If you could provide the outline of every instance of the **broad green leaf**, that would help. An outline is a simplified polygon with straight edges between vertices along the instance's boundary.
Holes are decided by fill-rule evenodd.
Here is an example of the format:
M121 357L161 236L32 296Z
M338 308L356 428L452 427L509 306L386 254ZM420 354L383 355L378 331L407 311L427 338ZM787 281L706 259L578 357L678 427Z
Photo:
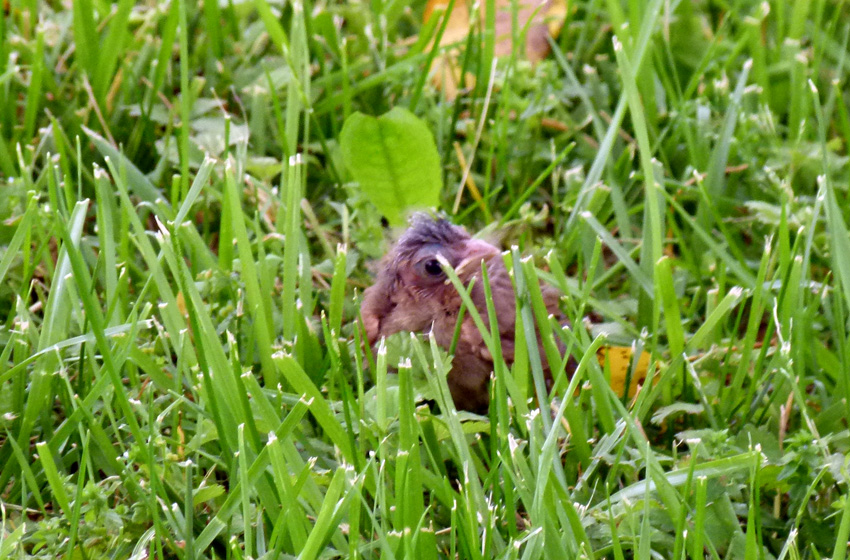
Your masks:
M402 224L406 213L412 209L437 206L442 185L440 166L440 160L432 133L424 123L406 109L396 107L380 117L368 116L358 112L351 115L346 121L341 132L340 140L344 162L368 198L392 225Z

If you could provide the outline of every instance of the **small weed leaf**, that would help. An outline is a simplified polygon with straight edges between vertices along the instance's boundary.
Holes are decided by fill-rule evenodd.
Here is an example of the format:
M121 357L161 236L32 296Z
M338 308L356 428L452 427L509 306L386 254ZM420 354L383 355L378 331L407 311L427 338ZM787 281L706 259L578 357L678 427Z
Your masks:
M414 209L438 206L442 184L439 157L433 136L426 124L406 109L397 107L378 117L368 116L358 112L353 114L345 121L340 137L341 148L345 164L368 198L387 219L393 225L403 224L406 213Z

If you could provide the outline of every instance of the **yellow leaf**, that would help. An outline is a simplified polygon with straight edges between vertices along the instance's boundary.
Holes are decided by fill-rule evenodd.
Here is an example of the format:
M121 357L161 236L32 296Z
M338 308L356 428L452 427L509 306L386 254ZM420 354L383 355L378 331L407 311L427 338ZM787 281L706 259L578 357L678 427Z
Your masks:
M564 23L567 12L567 0L517 0L517 24L521 32L528 25L525 37L525 55L532 63L541 60L549 53L549 45L547 35L557 38ZM472 75L461 76L453 55L447 54L434 61L434 80L437 86L444 90L448 99L453 99L460 89L471 86ZM512 0L495 0L495 53L497 57L510 55L513 49L512 38L512 27L513 23ZM470 27L470 2L466 0L456 0L440 42L441 46L462 43L467 37ZM449 4L449 0L429 0L424 11L424 21L428 21L437 10L442 14ZM486 20L486 2L481 2L479 13L480 26L484 27Z
M546 35L558 36L565 20L567 9L567 0L517 0L517 23L521 31L528 25L525 47L528 59L535 62L545 57L550 51ZM512 49L512 27L513 23L512 0L495 0L495 32L496 38L495 55L500 56L510 55ZM470 26L470 16L469 3L465 0L456 0L444 34L441 40L441 46L453 44L463 41L467 36ZM449 0L429 0L424 12L424 18L427 22L437 9L443 10L448 6ZM486 2L480 2L479 18L482 26L486 23Z
M182 291L178 291L176 297L176 301L179 312L186 318L188 318L188 312L184 296Z
M633 352L632 347L612 346L600 348L596 355L603 369L608 361L610 372L610 385L614 392L622 396L627 377L632 370L632 360ZM650 353L642 351L632 375L628 393L629 398L633 397L646 378L650 361Z

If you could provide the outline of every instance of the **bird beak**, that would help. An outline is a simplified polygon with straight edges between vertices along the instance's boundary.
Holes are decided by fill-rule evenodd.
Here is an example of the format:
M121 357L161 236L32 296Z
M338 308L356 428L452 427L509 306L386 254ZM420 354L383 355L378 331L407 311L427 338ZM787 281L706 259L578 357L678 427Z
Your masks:
M470 276L480 270L481 261L486 262L495 257L500 255L499 249L484 241L476 239L471 239L465 243L463 258L455 270L459 277Z

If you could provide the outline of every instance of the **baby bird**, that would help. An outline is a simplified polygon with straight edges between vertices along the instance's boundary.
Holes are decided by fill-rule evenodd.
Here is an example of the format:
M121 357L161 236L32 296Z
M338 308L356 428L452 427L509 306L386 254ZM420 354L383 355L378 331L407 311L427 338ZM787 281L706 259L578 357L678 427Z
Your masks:
M481 262L486 266L496 314L503 357L509 365L513 362L516 315L514 289L498 248L484 241L472 238L462 227L456 226L443 219L434 220L423 214L416 214L409 228L382 262L374 284L365 290L361 310L362 317L369 344L399 331L426 332L430 329L439 345L448 350L451 345L462 300L443 270L436 255L441 255L453 268L465 287L475 278L470 296L485 324L490 325L481 275ZM479 331L468 313L462 322L451 370L447 380L456 408L486 414L489 403L488 381L493 370L493 360ZM558 292L547 286L541 286L548 311L561 317L558 307ZM541 350L541 356L549 379L548 364Z

